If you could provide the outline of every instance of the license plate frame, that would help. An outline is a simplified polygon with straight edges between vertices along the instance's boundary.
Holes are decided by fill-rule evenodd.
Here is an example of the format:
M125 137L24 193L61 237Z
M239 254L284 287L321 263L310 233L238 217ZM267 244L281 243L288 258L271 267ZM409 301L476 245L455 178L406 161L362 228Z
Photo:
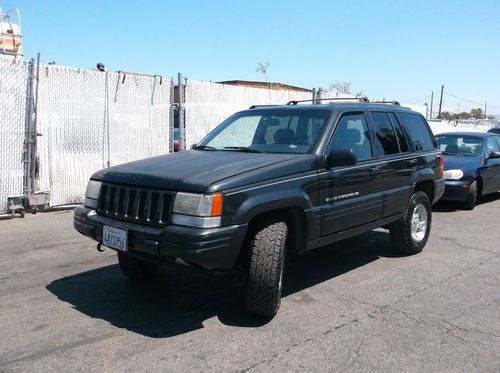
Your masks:
M120 251L127 252L128 250L128 230L114 227L113 226L103 225L103 233L102 244L106 246Z

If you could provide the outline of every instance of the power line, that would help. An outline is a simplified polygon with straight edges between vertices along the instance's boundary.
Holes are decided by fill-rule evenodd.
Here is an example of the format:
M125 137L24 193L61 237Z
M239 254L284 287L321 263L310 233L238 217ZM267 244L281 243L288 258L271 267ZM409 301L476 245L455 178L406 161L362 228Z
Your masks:
M452 94L446 91L445 90L445 94L449 96L453 97L462 101L470 103L475 105L479 105L481 108L484 104L484 102L482 103L478 103L478 102L462 98L458 96ZM493 108L500 108L500 106L488 104L488 107Z

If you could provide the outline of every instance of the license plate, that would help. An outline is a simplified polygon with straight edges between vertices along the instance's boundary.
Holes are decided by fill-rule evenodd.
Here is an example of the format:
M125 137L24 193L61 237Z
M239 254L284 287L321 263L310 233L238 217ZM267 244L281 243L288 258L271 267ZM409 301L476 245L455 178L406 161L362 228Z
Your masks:
M103 245L111 247L121 251L128 251L127 232L126 230L120 229L113 227L104 225L103 230L103 242L102 240Z

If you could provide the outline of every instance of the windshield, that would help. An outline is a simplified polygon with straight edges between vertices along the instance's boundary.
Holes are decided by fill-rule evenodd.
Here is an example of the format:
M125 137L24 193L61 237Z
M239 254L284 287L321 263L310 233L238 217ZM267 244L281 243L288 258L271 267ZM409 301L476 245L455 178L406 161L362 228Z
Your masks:
M193 149L276 153L294 153L303 154L311 152L319 139L320 135L330 116L332 110L302 110L298 109L290 110L255 110L238 113L229 118L216 128L199 143Z
M482 153L483 143L483 139L479 137L473 136L449 135L440 135L435 137L439 147L443 154L462 156L480 156Z

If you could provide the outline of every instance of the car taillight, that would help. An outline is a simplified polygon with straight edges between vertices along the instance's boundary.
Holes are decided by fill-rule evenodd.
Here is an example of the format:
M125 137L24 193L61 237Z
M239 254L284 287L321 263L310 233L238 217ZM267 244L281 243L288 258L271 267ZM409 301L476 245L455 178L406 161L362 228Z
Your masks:
M442 154L439 154L438 156L440 167L440 177L443 177L444 175L444 158Z

